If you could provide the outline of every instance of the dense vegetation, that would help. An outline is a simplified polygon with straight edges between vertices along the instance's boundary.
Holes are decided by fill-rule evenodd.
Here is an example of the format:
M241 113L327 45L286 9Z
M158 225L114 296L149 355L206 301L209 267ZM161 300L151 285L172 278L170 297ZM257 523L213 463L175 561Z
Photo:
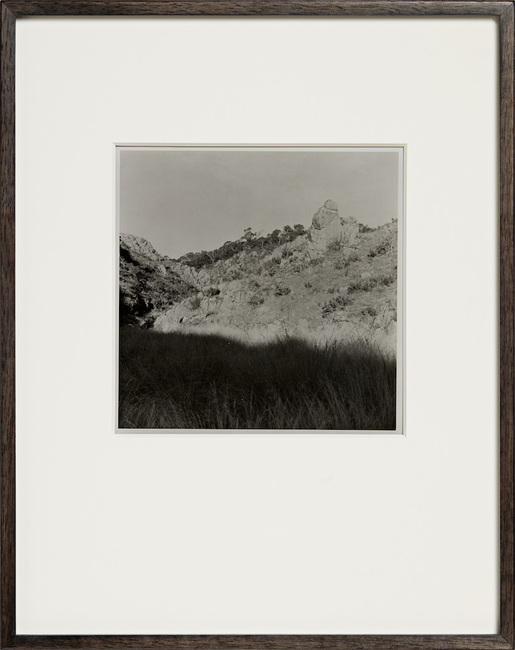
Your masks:
M265 236L258 235L249 228L245 230L243 237L236 241L227 241L220 247L212 251L203 251L196 253L188 253L180 258L180 261L197 269L202 267L211 265L220 260L226 260L234 256L243 251L250 251L255 250L267 252L271 252L279 245L293 241L298 237L307 233L303 225L297 224L292 227L287 224L282 231L278 229Z
M327 344L317 347L296 339L287 339L260 345L247 345L221 336L180 333L163 334L152 330L143 331L135 327L127 327L120 330L119 426L123 428L170 429L306 429L395 430L396 404L396 363L394 357L365 342Z

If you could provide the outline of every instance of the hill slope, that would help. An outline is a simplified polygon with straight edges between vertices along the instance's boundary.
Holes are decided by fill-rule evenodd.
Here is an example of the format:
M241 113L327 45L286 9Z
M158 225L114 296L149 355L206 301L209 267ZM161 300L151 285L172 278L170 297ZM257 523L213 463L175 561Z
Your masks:
M121 324L138 323L150 326L159 331L231 333L244 339L265 340L284 334L327 340L333 338L365 338L375 340L395 350L397 310L397 223L393 222L373 230L359 225L354 219L340 217L335 202L328 200L313 217L311 228L305 230L300 224L262 237L248 229L240 240L227 243L214 251L189 254L177 261L160 256L147 241L130 235L122 235L120 242L120 302Z

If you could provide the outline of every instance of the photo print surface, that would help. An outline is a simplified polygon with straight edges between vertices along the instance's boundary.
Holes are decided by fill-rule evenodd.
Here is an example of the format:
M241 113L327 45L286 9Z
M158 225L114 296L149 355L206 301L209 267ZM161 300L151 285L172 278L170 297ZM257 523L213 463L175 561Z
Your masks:
M277 147L119 146L117 150L117 218L119 238L118 393L118 429L121 433L234 430L259 432L290 431L375 432L402 433L402 305L404 194L404 146Z

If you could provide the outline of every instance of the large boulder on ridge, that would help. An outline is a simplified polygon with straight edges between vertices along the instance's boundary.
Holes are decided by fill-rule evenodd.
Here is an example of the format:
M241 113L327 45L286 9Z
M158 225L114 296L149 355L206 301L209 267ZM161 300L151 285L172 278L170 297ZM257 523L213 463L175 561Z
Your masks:
M335 201L328 199L324 204L313 216L312 223L308 233L312 246L317 252L324 252L332 245L338 245L343 248L353 246L359 231L359 225L353 217L342 218L339 214L337 205Z

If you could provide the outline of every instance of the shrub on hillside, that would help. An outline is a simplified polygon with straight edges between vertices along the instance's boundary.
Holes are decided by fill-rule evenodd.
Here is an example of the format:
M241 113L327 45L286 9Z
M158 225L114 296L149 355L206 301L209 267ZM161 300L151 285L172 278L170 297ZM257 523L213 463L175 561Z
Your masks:
M377 256L385 255L387 253L392 250L393 244L391 240L387 240L382 242L368 252L368 257L373 258Z
M191 310L195 310L199 308L201 303L201 298L198 296L193 296L189 301L189 306Z
M248 302L251 306L256 307L264 303L265 299L263 295L256 293L255 293L250 296Z
M396 279L395 275L390 275L386 276L381 276L369 278L361 279L350 283L348 287L348 293L359 292L364 292L369 291L379 286L388 286L394 283Z
M343 309L351 303L351 299L345 295L340 295L335 298L331 299L322 306L322 316L326 317L335 311Z
M340 251L341 247L341 243L339 240L335 240L330 242L327 246L327 251L330 252L335 252Z
M348 264L361 261L361 257L359 253L356 251L352 251L347 258Z

